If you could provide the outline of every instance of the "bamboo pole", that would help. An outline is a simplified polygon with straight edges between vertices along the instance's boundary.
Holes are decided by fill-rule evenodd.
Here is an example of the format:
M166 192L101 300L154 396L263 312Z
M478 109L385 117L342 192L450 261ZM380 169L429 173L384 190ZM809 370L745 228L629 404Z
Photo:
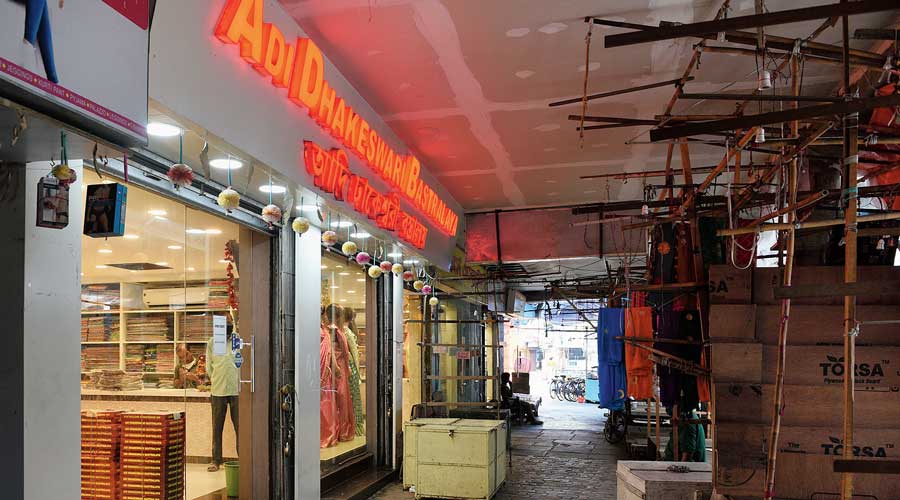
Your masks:
M791 301L788 297L781 300L781 322L779 328L776 368L775 403L773 407L772 425L768 445L764 499L774 498L777 453L784 399L784 375L786 364L786 350ZM772 217L786 214L789 227L787 237L787 249L782 284L786 287L791 287L795 245L795 229L793 224L796 219L796 209L805 202L813 203L827 195L827 191L823 191L806 198L803 202L797 203L798 177L798 161L796 157L789 163L788 198L788 206L756 221L752 225ZM795 95L799 95L799 62L796 56L791 60L792 74L792 90ZM799 123L794 120L791 124L792 135L797 134L799 129ZM792 107L798 107L796 101Z
M816 203L824 198L829 194L827 190L822 190L811 195L798 202L795 201L780 209L760 217L749 224L749 226L755 226L773 218L777 218L790 213L807 207ZM791 168L795 170L797 161L796 159L791 162ZM795 191L792 195L797 196Z
M827 219L829 220L813 221L793 224L783 223L777 223L763 224L756 226L748 226L732 229L725 229L717 230L717 236L732 236L762 232L786 230L792 227L796 230L803 229L828 227L844 225L847 221L844 219ZM900 212L891 212L857 217L857 222L870 222L900 219Z
M701 193L705 191L714 180L719 175L724 171L732 157L742 148L752 140L758 127L752 127L742 136L734 147L729 148L725 156L716 167L713 171L709 173L702 183L694 190L688 194L682 205L683 210L691 204L692 204L697 193ZM685 178L685 183L690 184L693 183ZM682 142L683 148L686 147L686 142Z
M680 417L679 410L679 406L677 402L673 406L673 414L671 417L672 421L673 449L673 458L675 462L680 462L679 437L679 421Z
M580 117L579 136L582 141L582 146L583 148L584 128L585 119L588 97L587 91L590 67L590 59L589 59L593 25L593 23L589 23L588 30L585 39L586 48L585 61L585 70L583 86L582 112Z
M661 426L660 409L660 404L659 399L655 397L655 412L656 426L655 424L656 436L655 444L656 450L656 456L658 460L661 457L660 444L660 430Z
M700 57L702 49L706 44L705 38L695 45L692 54L692 56L686 68L680 81L676 84L676 88L662 115L670 115L681 91L684 85L691 77L692 73L696 67ZM716 13L714 20L720 20L730 7L730 0L725 0Z
M857 211L858 207L857 186L858 152L858 112L843 116L844 146L844 183L847 195L847 205L845 215L845 250L844 279L845 283L853 283L857 281ZM843 382L843 459L853 459L854 419L854 393L855 379L853 370L855 366L856 310L856 295L845 295L844 300L844 360L845 374ZM846 95L852 95L850 76L849 21L848 16L842 16L843 54L844 63L843 76L843 88L850 90ZM852 500L854 487L852 473L841 472L841 500Z

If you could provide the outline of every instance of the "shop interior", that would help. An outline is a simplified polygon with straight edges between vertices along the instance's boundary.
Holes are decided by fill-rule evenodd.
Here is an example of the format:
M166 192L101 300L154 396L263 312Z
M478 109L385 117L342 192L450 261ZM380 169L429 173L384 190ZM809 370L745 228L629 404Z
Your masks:
M190 208L180 203L129 184L127 194L127 219L124 236L95 238L82 235L82 316L81 320L82 410L159 411L184 411L186 432L185 498L193 499L225 488L225 469L209 472L214 431L210 399L210 371L207 365L212 343L214 317L223 318L231 330L238 313L232 306L239 303L238 284L240 277L240 226L223 218ZM222 432L223 460L237 460L236 434L229 415ZM114 180L85 169L82 202L91 185L116 185ZM182 366L194 377L178 376Z
M320 354L322 383L321 410L321 466L323 475L339 467L342 463L367 451L367 418L369 414L366 409L367 356L371 339L367 336L366 305L375 302L367 300L367 274L356 262L330 252L325 252L322 257L321 272L321 293L323 310ZM364 233L355 233L357 241L369 238Z

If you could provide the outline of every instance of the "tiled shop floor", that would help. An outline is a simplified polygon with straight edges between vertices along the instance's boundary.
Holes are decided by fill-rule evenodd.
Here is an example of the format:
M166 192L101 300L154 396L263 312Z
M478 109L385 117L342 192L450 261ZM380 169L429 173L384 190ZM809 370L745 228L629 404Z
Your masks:
M620 459L626 459L622 445L610 445L604 439L600 429L581 430L573 429L544 429L538 426L516 426L512 432L512 466L506 483L497 494L495 500L549 499L558 500L611 500L616 498L616 462ZM380 500L407 500L415 496L403 490L399 483L393 483L370 498Z

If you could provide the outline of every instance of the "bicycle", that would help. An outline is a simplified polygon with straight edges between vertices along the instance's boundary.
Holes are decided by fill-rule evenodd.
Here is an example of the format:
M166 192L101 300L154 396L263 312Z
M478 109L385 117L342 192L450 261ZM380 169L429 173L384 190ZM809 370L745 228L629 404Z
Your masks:
M564 389L566 376L564 375L558 375L554 376L550 386L550 395L552 399L563 400L563 395L562 393Z

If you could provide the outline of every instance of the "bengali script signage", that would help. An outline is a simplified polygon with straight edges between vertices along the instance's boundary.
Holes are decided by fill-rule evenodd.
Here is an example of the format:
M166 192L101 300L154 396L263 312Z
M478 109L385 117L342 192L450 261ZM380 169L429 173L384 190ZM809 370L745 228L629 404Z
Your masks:
M299 37L290 44L276 25L264 22L263 11L264 0L228 0L215 27L215 36L224 43L237 44L242 58L277 88L284 88L290 101L307 109L309 114L320 126L362 160L393 188L407 199L444 233L453 236L457 233L458 217L434 191L419 177L421 165L415 156L397 153L331 86L324 76L324 60L321 51L310 39Z
M331 194L337 201L346 201L356 211L374 221L378 227L390 231L396 232L399 238L420 249L424 249L428 229L412 216L401 209L399 197L396 193L382 194L370 185L368 179L350 172L348 165L349 159L345 151L339 148L327 150L311 141L305 141L303 154L306 171L313 177L315 186L325 192Z

